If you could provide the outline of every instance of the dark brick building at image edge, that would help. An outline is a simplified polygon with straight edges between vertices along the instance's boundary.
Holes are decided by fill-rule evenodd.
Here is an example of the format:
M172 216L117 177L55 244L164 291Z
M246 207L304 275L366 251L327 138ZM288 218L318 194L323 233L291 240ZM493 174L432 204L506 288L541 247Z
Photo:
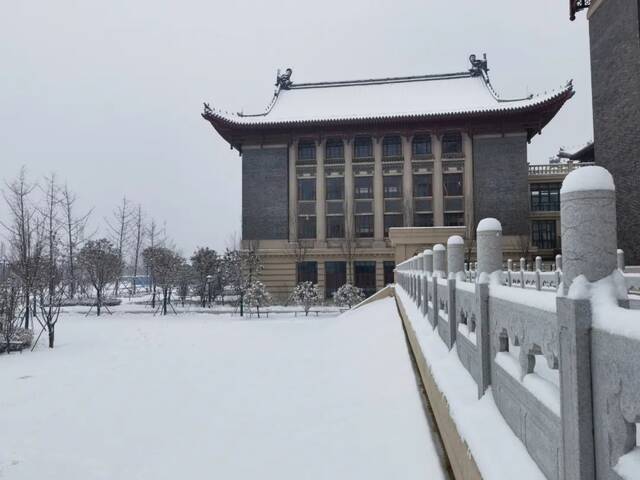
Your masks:
M295 83L290 69L278 76L274 97L263 112L255 114L231 114L206 106L202 115L242 158L242 239L244 248L257 248L265 264L262 279L274 296L284 298L299 280L317 282L327 297L347 280L372 293L392 280L394 265L424 248L446 241L451 234L463 235L472 249L475 226L483 217L496 217L503 224L506 252L513 258L540 254L550 259L559 250L558 208L558 187L569 168L558 166L532 170L527 161L527 143L542 130L574 92L571 82L553 92L516 99L501 99L490 83L486 59L470 56L471 67L460 72L417 76L314 83Z
M578 10L587 9L590 41L593 106L595 158L597 164L607 168L613 176L617 192L618 246L624 250L627 264L640 265L640 0L570 0L570 14L573 21Z

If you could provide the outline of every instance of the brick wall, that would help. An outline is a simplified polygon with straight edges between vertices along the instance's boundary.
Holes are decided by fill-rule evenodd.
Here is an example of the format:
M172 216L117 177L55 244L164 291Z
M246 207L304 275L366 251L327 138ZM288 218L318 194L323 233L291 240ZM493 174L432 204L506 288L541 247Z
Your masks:
M495 217L501 222L504 235L528 235L529 198L528 193L528 176L526 136L520 136L481 138L474 137L473 142L474 203L475 219L475 225L482 219L488 217Z
M288 151L287 147L277 148L249 149L244 151L242 158L242 239L247 240L288 239Z
M617 194L618 246L625 250L627 264L640 265L640 37L639 0L605 0L593 13L589 19L595 142L595 161L610 171L614 178Z

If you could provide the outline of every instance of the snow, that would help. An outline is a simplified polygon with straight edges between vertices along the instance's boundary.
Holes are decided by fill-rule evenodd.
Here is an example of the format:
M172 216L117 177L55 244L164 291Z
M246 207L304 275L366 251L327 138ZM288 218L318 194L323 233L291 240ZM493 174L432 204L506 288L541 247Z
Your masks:
M609 172L605 168L598 166L586 166L574 170L567 175L562 183L561 194L564 194L577 191L598 190L615 190L613 178Z
M544 480L545 477L528 453L526 449L507 424L497 408L490 387L480 399L477 398L477 386L458 358L455 348L449 350L439 336L428 323L407 294L401 287L397 286L396 293L407 313L431 372L441 392L446 396L451 416L460 434L469 447L483 478L494 480L511 480L515 478L522 480Z
M479 223L477 227L477 232L492 231L503 231L500 223L497 219L493 218L483 218Z
M255 124L373 118L389 118L420 115L434 115L500 111L525 108L537 105L566 93L572 87L568 85L558 90L528 99L512 101L498 101L490 91L482 76L419 81L335 86L326 86L322 88L302 88L280 91L275 103L267 115L259 116L239 116L220 111L214 111L216 115L240 124ZM294 85L299 82L299 75L294 71L292 78ZM262 109L245 113L264 114L268 109Z
M442 251L446 250L445 246L441 244L437 244L433 246L433 251Z
M593 283L589 284L591 304L593 311L593 318L592 323L593 327L609 333L634 339L640 341L640 311L623 308L619 306L618 301L623 300L627 298L625 281L623 276L620 271L616 269L612 274L605 278Z
M470 332L467 324L458 323L458 332L465 336L469 341L475 345L477 341L477 337L475 332Z
M636 447L628 453L620 457L617 463L614 467L614 471L624 479L627 480L636 480L640 479L640 447Z
M490 285L490 295L493 297L527 306L533 308L555 313L556 311L556 296L555 292L545 291L539 291L532 289L526 289L515 287L510 287L491 282Z
M464 241L462 237L458 235L453 235L448 238L447 245L459 245L464 244Z
M0 430L0 478L62 480L213 478L230 479L425 478L444 479L423 409L394 300L389 297L340 316L313 318L272 315L267 319L242 319L225 315L186 314L166 317L116 313L112 316L87 317L72 309L63 315L57 329L58 344L53 351L40 344L35 352L0 356Z

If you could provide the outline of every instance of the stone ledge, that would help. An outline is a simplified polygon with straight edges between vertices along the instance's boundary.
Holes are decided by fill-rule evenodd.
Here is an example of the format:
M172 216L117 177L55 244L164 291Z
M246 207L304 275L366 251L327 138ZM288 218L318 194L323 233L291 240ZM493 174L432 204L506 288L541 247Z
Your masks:
M397 305L411 349L416 360L422 381L424 385L447 455L456 480L481 480L482 478L473 456L466 443L462 438L454 422L449 413L449 408L447 400L443 393L439 390L434 379L418 341L416 334L410 322L402 304L398 299L392 287L386 287L391 289Z

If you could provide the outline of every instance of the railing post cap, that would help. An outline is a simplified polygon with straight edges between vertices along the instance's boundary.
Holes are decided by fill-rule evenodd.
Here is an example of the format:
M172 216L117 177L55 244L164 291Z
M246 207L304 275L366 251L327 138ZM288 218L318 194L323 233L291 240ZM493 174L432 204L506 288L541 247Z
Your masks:
M445 246L442 244L437 244L433 246L433 251L442 251L446 250Z
M501 224L497 219L488 217L490 218L485 218L481 220L478 224L477 229L476 228L477 233L488 232L502 232L502 228Z
M449 237L447 241L447 245L464 245L464 240L461 236L457 235L454 235Z
M425 249L423 253L425 256L432 255L433 255L433 251L430 249Z
M600 166L587 166L573 170L564 179L560 192L562 196L573 192L599 190L606 190L615 191L615 186L613 178L609 171Z

